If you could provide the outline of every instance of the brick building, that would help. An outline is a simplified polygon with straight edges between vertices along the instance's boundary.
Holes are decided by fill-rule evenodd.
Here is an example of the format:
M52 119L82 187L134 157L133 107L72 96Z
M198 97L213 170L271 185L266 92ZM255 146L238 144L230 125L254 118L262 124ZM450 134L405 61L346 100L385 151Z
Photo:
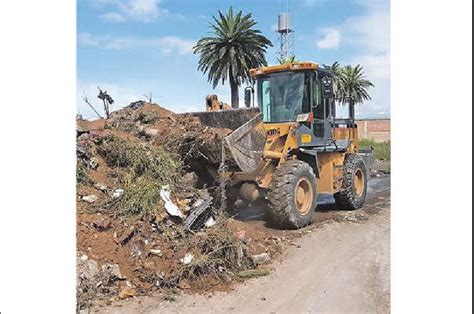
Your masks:
M390 141L390 134L391 130L390 123L390 119L365 119L363 120L357 120L357 122L359 133L359 137L362 139L370 139L379 142Z

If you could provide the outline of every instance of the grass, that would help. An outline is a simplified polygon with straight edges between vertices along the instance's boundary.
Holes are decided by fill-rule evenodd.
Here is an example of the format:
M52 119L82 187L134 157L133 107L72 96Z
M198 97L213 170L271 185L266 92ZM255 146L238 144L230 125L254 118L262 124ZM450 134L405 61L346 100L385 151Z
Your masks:
M369 149L373 148L374 150L374 159L381 160L390 160L391 156L391 143L390 141L382 142L376 142L372 140L365 139L361 139L363 140L360 140L360 148L363 149Z
M87 173L87 168L83 161L79 161L76 166L76 181L78 184L82 184L86 185L90 184L90 180Z
M243 243L234 236L224 217L217 217L218 223L210 229L207 230L205 237L193 236L174 242L176 250L182 252L189 252L193 254L194 258L188 265L181 265L170 274L163 282L163 287L175 287L183 280L190 282L197 280L200 276L208 276L216 278L221 281L225 281L230 271L239 273L254 267L250 254ZM259 276L254 274L252 276Z
M270 270L266 269L249 269L251 270L247 270L239 272L236 275L241 278L250 278L266 276L270 274Z
M150 215L155 211L160 200L160 190L163 185L168 185L172 188L178 185L180 178L180 173L179 169L181 161L178 155L165 151L162 147L148 146L112 135L108 137L98 150L99 153L110 167L115 167L127 169L128 174L120 180L123 184L124 194L114 205L119 215L132 215L141 217Z

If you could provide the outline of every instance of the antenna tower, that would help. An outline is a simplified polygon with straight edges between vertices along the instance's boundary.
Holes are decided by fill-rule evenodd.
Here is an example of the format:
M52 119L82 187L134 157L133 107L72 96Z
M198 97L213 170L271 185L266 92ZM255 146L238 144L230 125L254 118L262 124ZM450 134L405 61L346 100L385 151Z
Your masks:
M278 57L281 59L285 59L293 54L294 40L294 31L291 25L291 17L289 13L289 0L287 0L287 13L280 13L278 17L278 27L277 32L280 34L279 39L280 48L279 46Z

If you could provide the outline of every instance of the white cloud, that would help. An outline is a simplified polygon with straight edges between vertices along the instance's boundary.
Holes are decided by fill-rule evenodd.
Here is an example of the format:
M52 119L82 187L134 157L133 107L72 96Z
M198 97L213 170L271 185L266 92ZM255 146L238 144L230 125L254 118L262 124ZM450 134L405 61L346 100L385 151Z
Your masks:
M179 54L191 54L196 43L196 41L183 39L178 37L171 36L167 36L160 39L160 40L159 46L161 46L161 50L165 53L169 54L176 50L177 50Z
M102 36L98 36L87 33L79 33L79 41L80 45L98 47L106 49L122 50L125 49L150 48L155 48L163 53L168 55L173 53L177 53L181 55L190 54L193 52L193 47L197 41L182 38L174 36L170 36L154 38L123 37L113 37L108 35Z
M101 15L100 18L105 21L110 22L118 23L126 21L125 17L121 14L116 12L110 12Z
M386 0L356 0L354 1L366 10L365 14L348 18L342 24L329 27L320 31L325 35L317 41L317 45L320 49L341 47L341 49L359 51L347 60L338 60L341 64L362 65L367 78L374 83L375 87L369 90L372 100L366 102L357 108L357 117L376 117L382 114L389 115L390 109L390 13L389 2ZM339 33L339 42L336 46L337 40L336 31Z
M322 30L322 33L324 33L323 37L319 40L318 40L316 44L318 48L323 49L332 49L339 48L341 41L341 34L337 29L331 28L327 28Z
M164 15L169 13L167 10L160 7L161 0L127 0L123 1L117 0L107 0L102 2L102 4L114 9L100 16L101 19L110 22L123 22L127 21L144 22L144 23L151 22Z

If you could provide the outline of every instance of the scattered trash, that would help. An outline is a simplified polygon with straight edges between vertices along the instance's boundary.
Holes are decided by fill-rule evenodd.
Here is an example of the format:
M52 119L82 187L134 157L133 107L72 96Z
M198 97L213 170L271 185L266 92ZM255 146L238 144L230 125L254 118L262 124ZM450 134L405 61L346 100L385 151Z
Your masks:
M97 201L98 197L95 195L86 195L88 196L84 196L83 195L82 200L88 203L95 203L93 202Z
M200 199L195 202L191 211L191 212L185 220L184 225L185 230L198 230L206 226L207 228L206 222L211 227L215 222L212 216L212 212L209 209L213 198L207 195L206 199ZM210 222L210 217L212 219Z
M115 199L119 198L123 195L124 191L123 189L115 189L112 195L113 198Z
M123 280L127 278L121 274L119 266L116 264L112 264L108 263L103 265L102 264L101 270L109 275L112 280L116 279L119 280Z
M161 258L162 254L162 251L159 249L150 249L149 252L150 254L160 256Z
M205 227L209 228L216 224L216 222L214 218L212 217L211 217L204 223Z
M165 206L164 206L167 212L172 216L183 218L184 218L184 216L180 209L171 201L170 194L171 194L170 190L169 185L165 185L164 187L163 185L160 191L160 195L161 199L165 202Z
M252 256L252 260L255 265L259 265L267 263L271 260L271 257L269 253L260 253L262 254L254 255Z
M98 183L94 184L94 187L99 190L103 192L107 191L108 187L107 189L107 186L101 183Z
M77 273L78 277L82 279L91 280L91 281L98 275L99 271L98 263L96 261L89 259L87 255L83 254L78 261L77 268Z
M140 101L142 100L138 101L132 102L125 108L133 109L131 110L136 110L141 108L147 103L144 101Z
M185 264L183 265L187 265L189 264L193 261L194 257L194 255L190 253L186 253L186 255L182 258L180 259L181 263Z
M89 161L89 166L92 170L96 170L99 164L98 161L98 159L94 157L92 157Z

